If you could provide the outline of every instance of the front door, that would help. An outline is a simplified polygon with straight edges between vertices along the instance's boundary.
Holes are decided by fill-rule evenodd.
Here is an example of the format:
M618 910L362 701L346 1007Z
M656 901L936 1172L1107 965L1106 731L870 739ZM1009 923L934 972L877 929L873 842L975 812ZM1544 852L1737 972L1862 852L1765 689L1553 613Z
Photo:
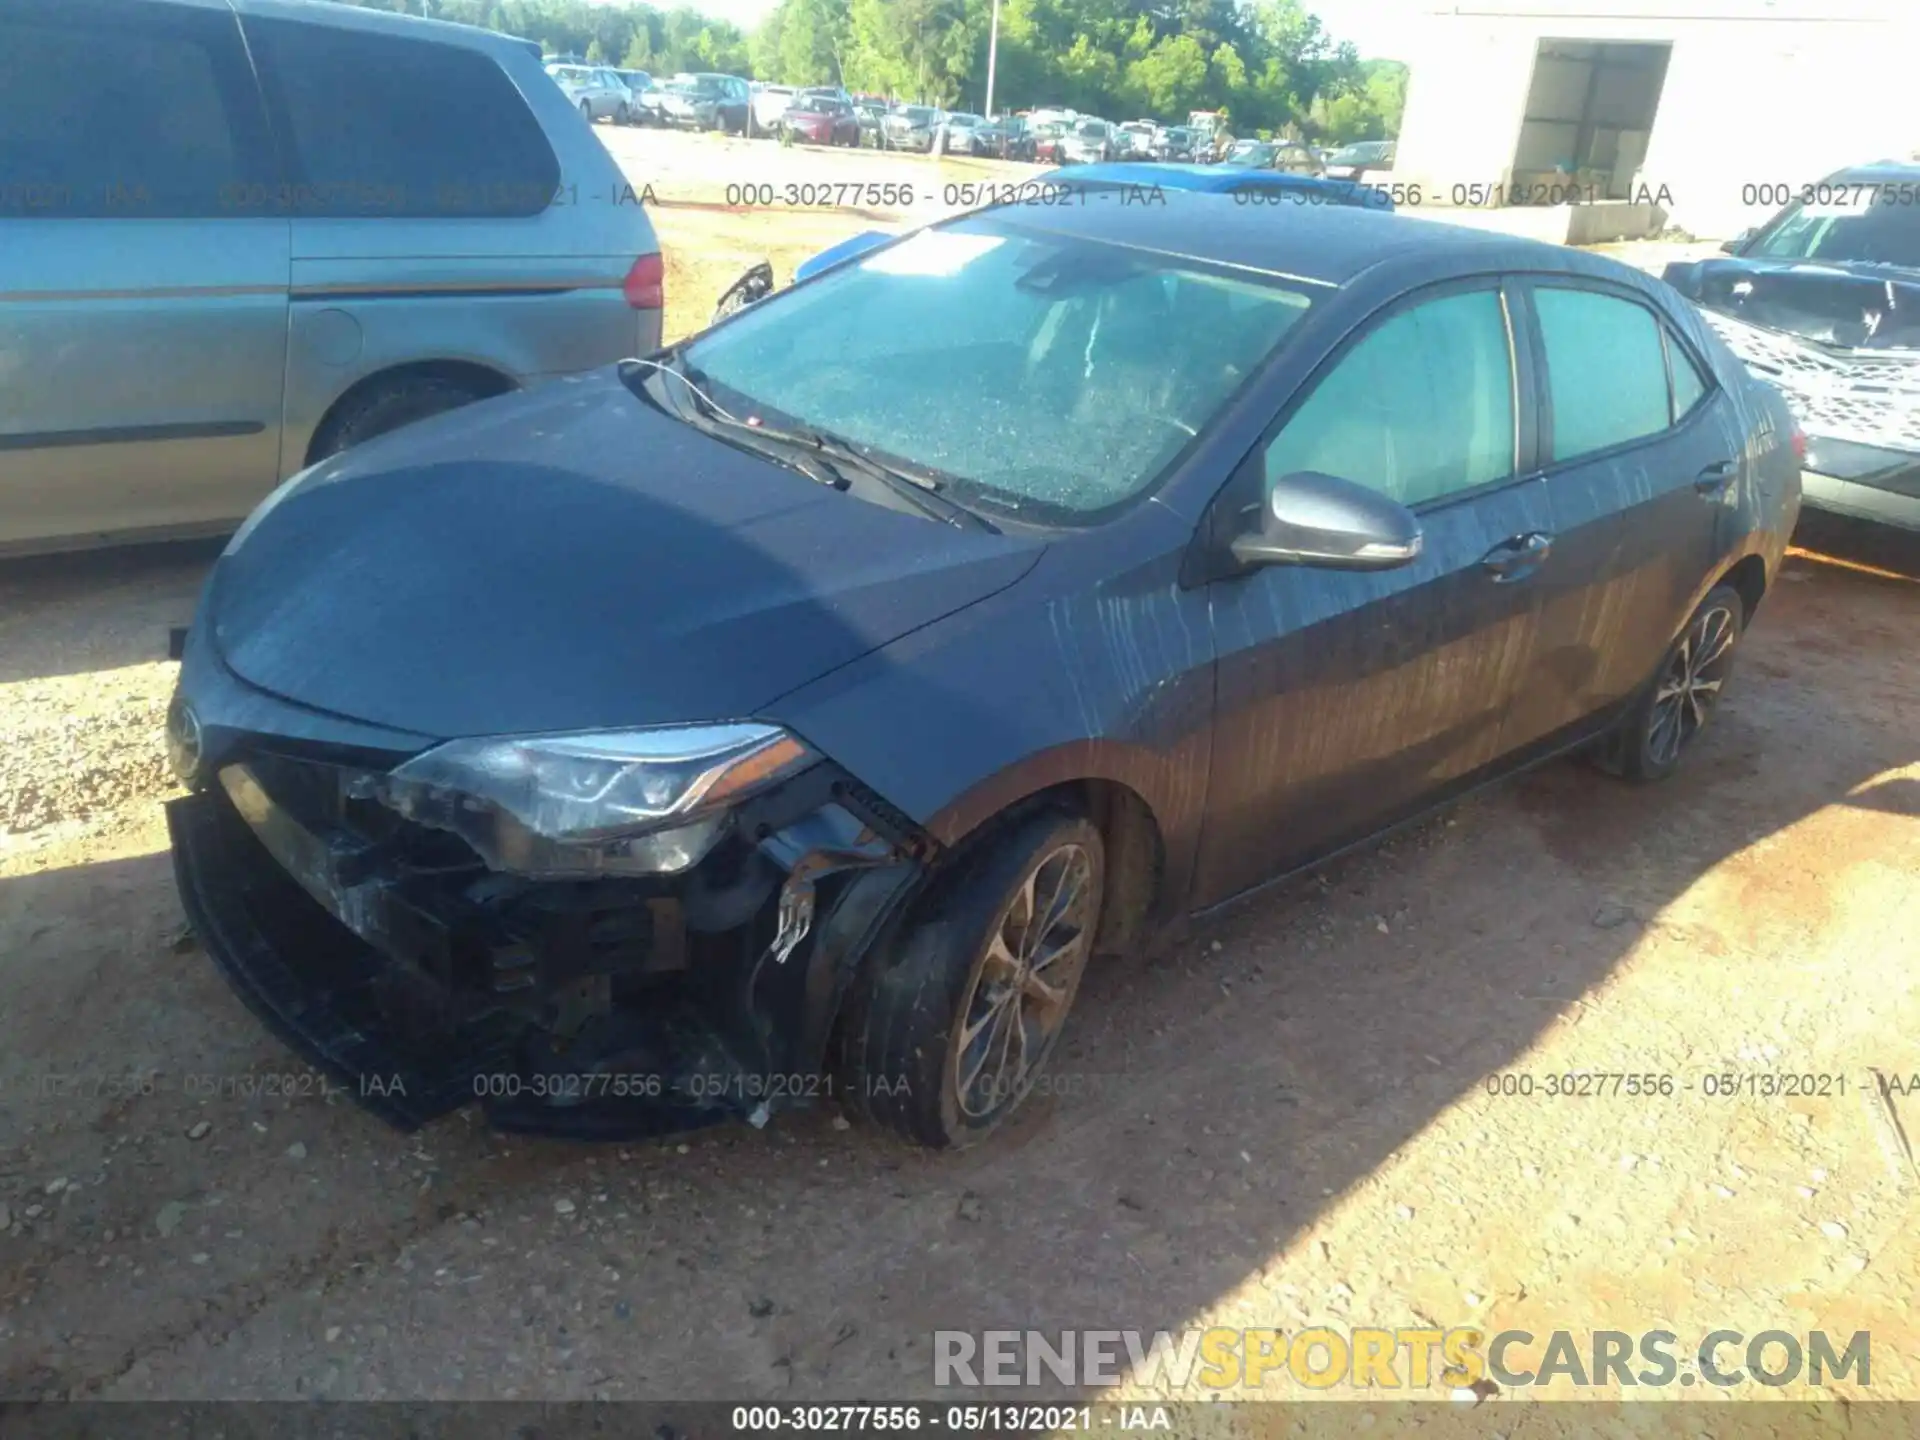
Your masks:
M234 17L225 6L100 4L97 0L13 0L0 16L0 269L0 546L100 534L210 527L242 517L277 481L287 331L290 227L271 182L276 173L253 79Z
M1468 782L1502 756L1508 710L1529 664L1545 516L1544 483L1528 471L1533 437L1530 373L1515 374L1510 307L1496 282L1423 291L1376 318L1330 362L1254 458L1267 482L1298 471L1326 472L1379 490L1415 510L1425 530L1422 556L1398 570L1362 573L1277 565L1213 583L1212 616L1218 658L1215 741L1195 901L1207 905L1364 837Z

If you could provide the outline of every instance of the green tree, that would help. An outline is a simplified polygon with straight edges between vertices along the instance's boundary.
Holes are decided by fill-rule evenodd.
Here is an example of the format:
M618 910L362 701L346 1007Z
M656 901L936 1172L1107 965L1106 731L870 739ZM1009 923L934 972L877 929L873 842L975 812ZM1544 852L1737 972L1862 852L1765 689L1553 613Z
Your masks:
M1408 69L1403 63L1389 60L1360 62L1361 84L1324 102L1313 117L1318 131L1328 140L1337 143L1397 138L1405 104Z
M1192 109L1229 109L1240 132L1303 130L1337 139L1394 135L1404 103L1406 68L1391 61L1360 61L1352 46L1338 42L1300 0L1002 0L994 104L1003 111L1057 102L1113 118L1141 113L1176 122ZM832 83L946 105L984 106L991 0L781 0L750 36L687 5L596 4L586 0L335 0L344 3L469 23L535 40L547 50L667 74L682 70L717 70L794 84Z
M1190 33L1161 39L1148 53L1128 66L1127 83L1139 96L1139 106L1145 113L1182 119L1193 109L1204 108L1210 82L1208 59L1198 40Z

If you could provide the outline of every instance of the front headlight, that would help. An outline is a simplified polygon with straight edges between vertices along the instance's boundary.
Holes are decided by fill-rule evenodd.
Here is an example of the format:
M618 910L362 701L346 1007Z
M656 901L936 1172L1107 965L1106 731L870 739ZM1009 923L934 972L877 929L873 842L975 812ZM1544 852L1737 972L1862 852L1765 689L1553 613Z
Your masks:
M679 873L698 863L724 834L731 805L815 763L817 754L783 729L757 723L449 741L365 782L364 798L376 799L412 821L460 835L493 869L544 879Z

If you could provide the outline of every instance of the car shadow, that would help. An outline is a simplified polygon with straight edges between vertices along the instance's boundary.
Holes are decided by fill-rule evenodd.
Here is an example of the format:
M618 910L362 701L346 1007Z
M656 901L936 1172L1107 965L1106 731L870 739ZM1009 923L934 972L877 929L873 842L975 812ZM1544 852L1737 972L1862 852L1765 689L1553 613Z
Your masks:
M1661 786L1630 787L1561 761L1209 922L1171 951L1090 974L1046 1095L992 1145L956 1155L923 1155L801 1115L703 1140L699 1167L660 1146L616 1167L585 1146L488 1138L456 1119L407 1142L345 1105L263 1100L208 1110L176 1092L68 1106L0 1111L0 1154L32 1154L32 1173L80 1174L93 1144L128 1135L137 1157L61 1212L71 1244L8 1251L0 1286L54 1312L0 1337L0 1395L50 1395L115 1378L128 1347L165 1350L179 1396L253 1385L220 1373L222 1348L297 1369L319 1354L315 1276L367 1273L355 1302L405 1318L413 1352L457 1334L473 1395L494 1393L486 1359L559 1322L589 1371L636 1376L621 1398L932 1396L931 1332L1001 1328L1177 1330L1234 1295L1282 1282L1318 1218L1387 1171L1396 1156L1593 998L1673 903L1728 860L1836 805L1913 814L1915 781L1880 778L1920 758L1920 742L1886 704L1874 655L1824 642L1839 615L1911 616L1918 600L1874 576L1801 561L1817 572L1767 597L1727 702L1680 774ZM0 879L0 986L33 1000L0 1020L0 1054L38 1070L135 1066L222 1073L286 1061L200 956L175 952L179 920L163 855L143 855ZM152 1232L159 1197L217 1191L251 1216L248 1240L130 1301L123 1269L97 1269L79 1247L108 1228L132 1227L149 1258L202 1243ZM642 1217L594 1231L607 1283L577 1240L504 1227L549 1216L568 1187ZM643 1350L617 1296L639 1296L681 1315L740 1319L650 1328ZM254 1327L245 1346L197 1348L195 1316L212 1310ZM295 1185L267 1163L299 1125L320 1125ZM387 1264L414 1251L473 1285L426 1285ZM514 1253L479 1251L477 1216L516 1239ZM221 1152L181 1137L201 1112L218 1122ZM430 1192L405 1156L436 1151ZM551 1379L559 1393L586 1394L579 1374ZM779 1224L731 1220L746 1204Z

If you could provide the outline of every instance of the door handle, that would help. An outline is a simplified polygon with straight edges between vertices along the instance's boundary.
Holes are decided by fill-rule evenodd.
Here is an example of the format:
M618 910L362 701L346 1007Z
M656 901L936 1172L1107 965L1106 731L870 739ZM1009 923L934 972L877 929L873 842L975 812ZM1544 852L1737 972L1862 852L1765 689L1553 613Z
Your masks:
M1713 495L1724 489L1738 471L1738 462L1729 459L1716 462L1705 467L1695 476L1694 489L1704 495Z
M1552 536L1541 532L1532 532L1503 540L1485 555L1481 562L1482 567L1493 575L1497 584L1526 578L1550 555Z

